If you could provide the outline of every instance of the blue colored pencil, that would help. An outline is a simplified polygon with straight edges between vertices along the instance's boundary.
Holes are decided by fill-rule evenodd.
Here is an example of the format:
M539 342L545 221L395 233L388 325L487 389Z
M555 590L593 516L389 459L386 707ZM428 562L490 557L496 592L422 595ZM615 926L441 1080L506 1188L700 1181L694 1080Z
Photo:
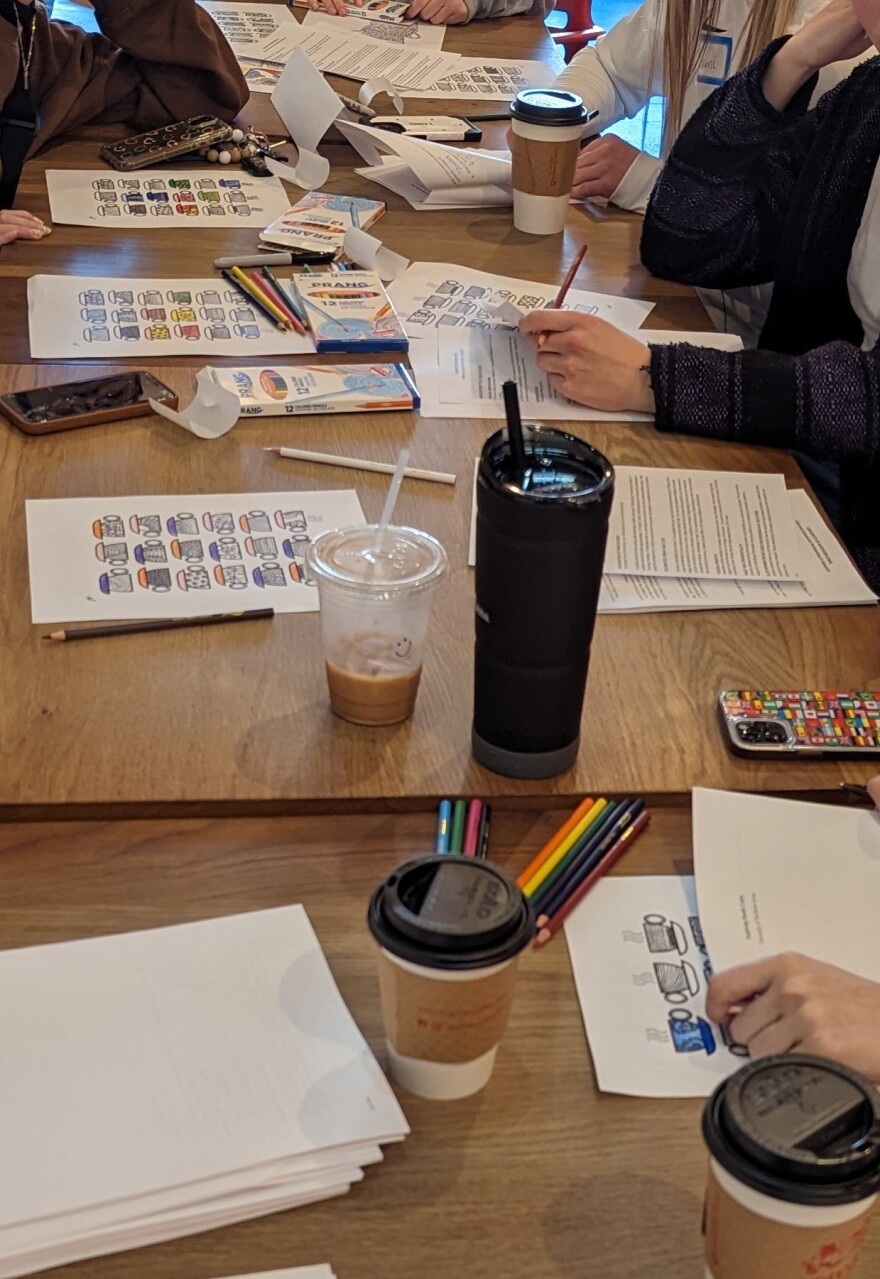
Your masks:
M644 799L631 800L619 806L617 818L605 830L598 842L585 852L577 866L573 866L568 874L554 886L554 890L545 897L536 913L539 918L552 917L571 895L602 861L605 856L616 846L621 836L638 818L645 809Z
M620 813L620 805L614 801L607 801L606 806L599 815L586 829L557 866L541 883L530 897L533 905L537 908L553 893L555 889L581 860L601 839Z

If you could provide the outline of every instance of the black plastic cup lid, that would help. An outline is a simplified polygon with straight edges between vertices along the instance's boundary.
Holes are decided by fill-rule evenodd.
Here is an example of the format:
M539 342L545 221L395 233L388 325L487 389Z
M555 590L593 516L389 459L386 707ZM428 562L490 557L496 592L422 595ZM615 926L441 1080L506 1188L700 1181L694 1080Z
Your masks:
M517 469L512 458L506 430L498 431L485 442L480 461L480 472L486 482L495 488L504 488L514 496L539 501L566 502L577 505L596 500L614 487L614 471L609 461L592 446L572 435L559 431L525 424L523 429L526 466L524 472Z
M804 1054L793 1054L754 1061L721 1084L710 1099L703 1114L703 1134L710 1152L720 1165L741 1183L772 1198L813 1206L834 1206L858 1201L880 1191L880 1110L876 1092L868 1081L845 1066Z
M374 893L368 911L368 923L374 939L391 954L416 964L448 970L468 970L502 963L518 955L534 937L536 928L533 910L516 882L494 864L461 855L425 855L398 867Z
M510 108L511 116L523 122L541 126L564 127L580 125L587 121L589 114L581 97L574 93L559 89L526 89L518 93Z

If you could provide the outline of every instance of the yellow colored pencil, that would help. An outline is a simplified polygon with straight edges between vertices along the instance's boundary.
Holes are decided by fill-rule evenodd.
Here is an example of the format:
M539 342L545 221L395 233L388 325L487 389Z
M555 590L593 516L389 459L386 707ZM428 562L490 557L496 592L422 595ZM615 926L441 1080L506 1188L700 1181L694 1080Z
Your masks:
M231 273L238 283L248 292L257 298L268 312L286 329L294 329L291 320L257 284L252 278L247 276L238 266L231 268Z
M603 798L596 801L590 810L559 845L551 856L524 887L523 891L527 897L532 897L544 880L555 868L576 842L602 813L609 802Z
M567 820L550 838L541 850L517 878L518 884L522 889L549 858L559 845L593 806L596 801L590 797L585 797Z

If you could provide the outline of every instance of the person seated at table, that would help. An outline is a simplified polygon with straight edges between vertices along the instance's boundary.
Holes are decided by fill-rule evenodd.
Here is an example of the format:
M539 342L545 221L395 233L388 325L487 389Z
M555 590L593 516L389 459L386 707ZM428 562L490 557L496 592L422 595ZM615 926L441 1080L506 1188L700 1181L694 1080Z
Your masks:
M776 42L701 106L675 145L653 195L643 228L642 261L657 275L690 284L723 287L775 281L772 302L758 350L729 353L682 344L646 347L598 318L565 311L532 312L520 325L535 343L541 333L548 335L536 359L556 388L571 399L600 409L652 411L658 429L802 451L810 458L839 464L840 530L872 588L880 589L880 76L880 57L866 61L810 111L809 103L820 68L858 55L880 41L880 0L833 0L792 37Z
M404 16L408 20L418 20L437 25L455 25L477 20L523 15L545 17L555 8L555 0L412 0ZM349 11L349 5L355 9L368 9L369 5L360 0L308 0L309 8L315 11L322 11L338 16L345 16Z
M49 230L37 217L10 209L24 159L59 134L93 123L125 123L138 131L201 114L210 114L231 121L246 103L249 93L233 52L211 17L192 0L95 0L95 9L103 34L89 34L68 23L51 21L43 4L25 0L0 0L0 102L4 103L0 117L0 246L18 238L40 239Z
M633 13L613 26L605 38L579 52L557 81L557 86L578 93L588 106L600 112L588 129L594 140L582 149L577 161L572 193L575 200L598 199L643 214L664 162L603 130L624 118L633 118L656 96L664 97L661 155L666 156L684 124L703 101L736 70L749 64L775 37L798 28L823 7L827 0L646 0ZM757 287L700 294L716 328L737 333L750 345L755 345L769 305L770 289ZM848 74L854 64L836 64L822 69L814 100Z

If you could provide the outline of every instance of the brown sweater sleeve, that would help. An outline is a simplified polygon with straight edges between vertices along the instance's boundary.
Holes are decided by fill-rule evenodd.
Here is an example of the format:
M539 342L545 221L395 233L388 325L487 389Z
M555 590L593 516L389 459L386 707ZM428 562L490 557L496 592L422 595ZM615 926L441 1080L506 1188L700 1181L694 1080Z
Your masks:
M205 113L232 120L248 100L248 90L230 46L211 17L192 0L95 0L95 8L103 35L88 34L64 22L51 22L40 5L30 71L30 93L41 120L33 151L56 135L93 122L123 122L140 130ZM19 59L15 26L0 20L0 94L4 101L15 81Z

